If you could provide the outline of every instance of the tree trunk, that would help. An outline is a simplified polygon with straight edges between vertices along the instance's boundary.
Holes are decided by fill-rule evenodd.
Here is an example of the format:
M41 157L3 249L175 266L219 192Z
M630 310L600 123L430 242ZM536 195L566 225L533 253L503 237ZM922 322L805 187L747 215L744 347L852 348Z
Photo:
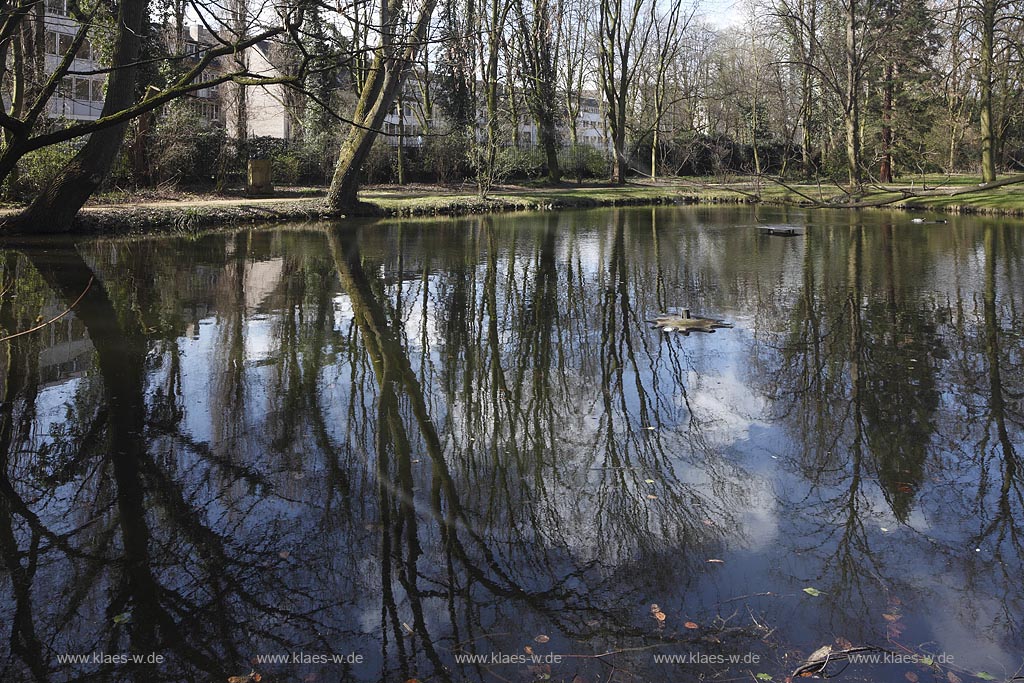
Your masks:
M397 100L399 115L399 121L397 145L397 181L399 185L405 185L404 152L405 137L404 134L405 123L404 110L404 98L400 88Z
M353 211L358 205L357 195L362 167L369 154L378 132L395 100L397 94L403 83L407 65L415 59L417 50L423 39L437 0L427 0L412 32L403 38L403 54L398 56L391 54L390 39L385 39L384 43L376 52L369 76L361 91L360 98L356 106L347 138L341 147L331 184L325 198L325 206L330 213ZM388 31L394 31L394 25L387 20L387 16L398 16L402 4L397 0L390 0L382 14L382 25L386 37Z
M858 63L856 26L857 16L857 0L847 0L846 11L846 98L844 114L846 139L846 152L851 190L860 187L861 175L860 167L859 108L860 95L859 86L859 67Z
M17 219L32 232L54 232L69 231L79 210L105 179L120 149L128 123L122 123L92 133L85 145L43 189L34 201ZM147 0L122 0L118 9L118 28L111 62L112 66L101 116L110 116L134 104L136 91L140 37L147 8Z
M890 62L885 67L885 76L883 88L881 142L882 146L879 179L881 183L892 183L892 144L893 140L892 121L894 101L894 69Z
M985 0L982 5L981 45L979 57L980 63L980 124L982 180L987 183L996 180L996 133L993 117L992 71L994 64L994 53L996 10L996 0Z
M652 181L657 180L657 154L659 138L657 125L655 125L652 132L651 154L650 157L651 170L650 175Z
M625 146L625 132L624 128L618 131L613 134L614 144L614 152L615 156L613 170L612 181L617 184L625 185L628 172L628 163L626 159L624 150Z
M805 60L801 75L801 110L803 134L802 139L802 164L805 177L809 179L813 176L813 123L814 119L813 72L813 66L816 55L816 2L812 0L808 3L807 36L806 47L800 46L804 50Z
M562 177L562 173L558 158L558 148L556 135L552 131L552 127L548 125L543 124L539 127L539 131L541 138L541 142L546 155L549 182L553 183L559 183Z

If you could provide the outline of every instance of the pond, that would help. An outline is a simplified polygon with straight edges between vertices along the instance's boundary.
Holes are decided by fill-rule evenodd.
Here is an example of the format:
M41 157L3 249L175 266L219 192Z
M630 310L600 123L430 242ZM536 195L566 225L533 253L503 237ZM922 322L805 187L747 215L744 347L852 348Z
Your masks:
M1022 223L965 217L924 225L901 213L675 207L581 211L448 220L294 225L170 237L28 242L1 250L0 324L7 333L42 327L4 342L0 362L0 678L5 681L575 681L784 680L823 645L840 654L820 673L869 682L1007 680L1024 665L1024 288ZM655 316L687 310L734 326L690 335L651 328Z

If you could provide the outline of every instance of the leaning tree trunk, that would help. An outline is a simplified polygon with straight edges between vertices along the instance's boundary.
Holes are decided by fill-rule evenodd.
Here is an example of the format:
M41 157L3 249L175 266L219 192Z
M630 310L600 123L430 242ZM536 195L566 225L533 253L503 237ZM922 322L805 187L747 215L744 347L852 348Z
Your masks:
M368 79L361 90L348 135L341 148L332 181L325 198L325 207L329 213L340 213L355 210L358 205L357 195L362 168L370 152L377 135L401 88L408 66L414 59L422 41L437 0L426 0L412 32L404 39L401 55L394 54L386 33L384 43L377 51ZM394 26L387 21L387 17L398 17L402 8L402 0L390 0L382 14L381 26L385 32L394 30Z
M43 189L33 202L18 218L32 232L56 232L69 231L79 210L105 179L119 152L128 123L121 123L92 133L85 145ZM118 9L117 23L118 27L111 62L112 67L109 78L101 118L110 116L132 105L135 97L141 31L147 11L147 0L121 0Z

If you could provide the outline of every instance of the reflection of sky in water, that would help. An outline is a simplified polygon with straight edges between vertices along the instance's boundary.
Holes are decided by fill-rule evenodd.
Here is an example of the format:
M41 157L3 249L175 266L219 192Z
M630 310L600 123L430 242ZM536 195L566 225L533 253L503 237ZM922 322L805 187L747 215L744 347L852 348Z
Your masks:
M1004 565L993 566L994 539L967 544L994 516L992 487L980 503L970 498L983 476L998 477L998 459L981 468L976 460L980 425L962 405L965 394L987 412L984 301L987 255L980 228L927 233L927 263L913 255L920 229L897 239L887 267L877 225L868 225L861 264L851 261L850 227L821 214L772 215L659 209L658 247L652 245L648 211L630 212L620 246L604 212L568 213L552 244L557 272L547 301L536 291L543 225L509 240L515 219L495 219L497 311L491 322L482 288L489 274L485 248L461 261L458 241L439 258L423 246L406 249L399 322L391 322L399 293L393 260L374 251L375 232L361 247L375 298L417 380L458 500L452 502L418 428L409 385L394 379L400 421L407 430L418 548L415 596L401 556L393 557L394 624L415 622L448 648L466 632L495 634L492 644L521 649L519 630L550 633L561 648L611 648L580 625L599 613L629 634L651 628L647 605L657 601L676 623L686 616L705 623L748 605L776 629L782 646L808 652L840 635L856 642L886 642L886 614L899 598L905 642L950 651L964 667L999 672L1019 665L1019 586L1000 578L998 569L1019 570L1021 558L1002 547ZM168 436L153 437L152 451L171 460L190 504L242 547L267 543L286 550L287 573L267 576L298 591L285 603L323 609L329 628L351 631L330 641L335 648L376 648L382 627L383 514L402 515L401 497L382 507L376 474L377 380L357 313L369 305L331 279L323 292L328 310L320 360L311 344L316 292L306 271L323 256L322 235L311 231L288 249L246 257L242 319L231 300L216 301L187 336L179 332L151 347L147 399L173 380L168 345L177 344L180 431L236 466L257 470L265 482L253 487ZM889 475L883 449L901 422L857 408L865 435L859 460L852 453L853 436L849 304L857 304L862 342L859 371L874 390L915 362L931 368L936 404L927 417L934 430L918 473L907 450ZM824 427L794 384L799 357L788 356L809 271L815 277L812 297L835 382ZM34 429L43 441L89 382L102 381L97 373L39 390ZM736 328L684 337L650 329L645 320L667 308L730 319ZM78 483L73 481L50 493L39 519L57 529L89 519L90 512L71 508ZM1003 336L1007 389L1020 391L1020 336ZM754 226L789 222L813 235L779 240L750 236ZM1002 267L992 275L1001 316L1021 305ZM437 498L445 516L458 506L461 556L446 546L452 532L438 524ZM388 450L385 490L402 493L397 452ZM550 324L553 343L543 359L532 328ZM625 249L623 282L608 275L618 246ZM41 580L56 594L67 571L55 568ZM929 335L940 341L947 359L914 342ZM446 305L465 286L465 319ZM280 634L307 633L305 625L282 618ZM810 435L825 431L833 444L819 454ZM410 637L411 658L424 666L431 658ZM891 285L901 309L890 316L883 304ZM528 599L508 596L515 581L536 593ZM894 501L905 492L911 501L901 522ZM569 587L588 595L554 599L549 594ZM403 553L407 525L388 542ZM231 413L235 380L245 409ZM314 402L299 381L311 371ZM496 389L495 361L500 361L505 387ZM880 680L903 680L903 670L880 674ZM605 329L616 329L615 344L602 344ZM189 575L163 557L168 574ZM864 270L857 284L846 279L854 267ZM476 574L459 570L459 561L474 562ZM802 592L808 585L824 591L817 599ZM1019 449L1021 428L1014 422L1011 437ZM174 523L155 514L154 527Z

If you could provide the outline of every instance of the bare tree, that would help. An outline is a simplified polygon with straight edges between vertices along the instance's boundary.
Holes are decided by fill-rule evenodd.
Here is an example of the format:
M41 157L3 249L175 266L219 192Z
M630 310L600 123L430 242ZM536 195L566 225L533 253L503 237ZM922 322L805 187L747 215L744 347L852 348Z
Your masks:
M629 169L627 143L627 119L633 105L639 67L643 62L638 58L647 48L652 30L652 22L648 21L647 10L654 0L600 0L598 16L599 21L598 32L599 76L607 110L607 117L615 156L612 173L612 181L624 185Z

